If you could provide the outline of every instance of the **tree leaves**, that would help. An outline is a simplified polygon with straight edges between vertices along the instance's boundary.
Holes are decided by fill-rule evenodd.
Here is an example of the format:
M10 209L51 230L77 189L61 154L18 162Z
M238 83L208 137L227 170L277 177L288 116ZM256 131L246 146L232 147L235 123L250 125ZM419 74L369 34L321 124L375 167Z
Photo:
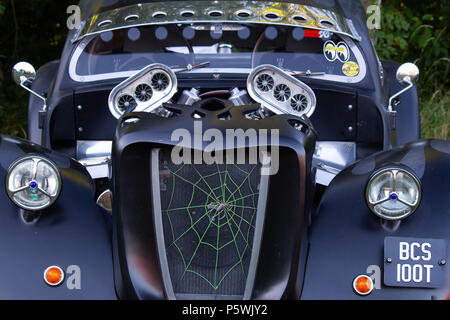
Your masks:
M382 29L375 32L378 53L381 59L403 62L410 61L417 61L422 72L421 77L421 84L425 85L429 91L435 91L437 87L448 88L448 74L449 66L448 59L442 59L448 57L450 45L447 32L448 18L445 11L441 5L434 3L427 3L416 1L408 1L405 5L405 2L398 0L393 0L388 3L384 2L382 10Z

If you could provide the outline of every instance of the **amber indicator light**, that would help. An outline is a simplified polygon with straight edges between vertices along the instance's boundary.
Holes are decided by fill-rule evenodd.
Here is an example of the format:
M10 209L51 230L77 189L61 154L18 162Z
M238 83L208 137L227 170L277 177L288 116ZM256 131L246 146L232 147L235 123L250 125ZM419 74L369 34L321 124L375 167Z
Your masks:
M353 288L355 292L359 295L363 296L368 295L373 291L373 287L374 287L372 279L369 276L365 275L361 275L357 277L356 277L353 283Z
M44 272L44 281L50 286L57 286L59 285L63 282L64 278L64 272L60 267L56 266L52 266L47 268Z

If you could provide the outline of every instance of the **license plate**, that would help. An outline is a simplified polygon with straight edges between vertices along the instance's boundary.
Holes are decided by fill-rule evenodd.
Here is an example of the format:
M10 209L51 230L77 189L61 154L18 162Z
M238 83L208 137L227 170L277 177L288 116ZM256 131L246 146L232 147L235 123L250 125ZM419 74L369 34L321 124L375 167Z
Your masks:
M384 267L384 282L385 286L404 287L440 288L445 285L445 269L447 261L446 240L411 238L386 237L384 245L384 256L385 260Z

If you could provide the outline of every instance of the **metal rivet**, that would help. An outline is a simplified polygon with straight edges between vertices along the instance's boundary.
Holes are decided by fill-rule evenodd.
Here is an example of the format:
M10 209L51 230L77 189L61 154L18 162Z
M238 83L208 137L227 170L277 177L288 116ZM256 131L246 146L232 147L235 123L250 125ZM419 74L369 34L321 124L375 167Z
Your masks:
M439 265L442 266L446 265L446 260L445 259L441 259L439 262Z
M385 262L388 264L392 263L392 259L391 258L387 258Z
M349 126L351 127L348 127L348 131L351 132L353 132L353 127Z
M83 127L79 127L78 129L78 133L79 131L80 133L84 131L84 128Z
M77 108L77 110L81 111L83 108L81 105L78 105Z
M348 110L351 111L353 110L353 105L348 105Z

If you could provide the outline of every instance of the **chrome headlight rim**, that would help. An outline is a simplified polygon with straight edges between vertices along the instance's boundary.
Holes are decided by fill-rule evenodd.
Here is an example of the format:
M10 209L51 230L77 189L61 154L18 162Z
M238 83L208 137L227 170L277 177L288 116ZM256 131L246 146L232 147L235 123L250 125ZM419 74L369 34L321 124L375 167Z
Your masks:
M417 210L421 203L422 197L422 184L420 180L417 176L412 169L402 165L393 165L389 166L386 166L375 171L370 177L366 185L365 196L366 203L372 213L376 216L382 219L389 221L398 221L406 219L410 216ZM389 216L381 213L375 210L376 206L388 201L392 198L389 197L377 203L371 202L370 197L370 188L375 179L379 177L388 172L393 173L394 179L399 172L408 175L413 181L416 184L418 192L418 197L415 203L411 204L412 203L401 202L410 208L409 212L402 215L396 216ZM398 192L393 191L390 195L395 194L398 198Z
M10 166L7 172L5 179L5 189L7 194L12 203L21 209L28 211L35 212L41 211L46 209L53 205L55 201L59 198L62 188L62 180L60 171L55 163L46 157L41 155L29 154L15 160ZM14 195L22 191L24 187L17 190L10 191L9 186L9 182L14 169L22 163L30 160L34 162L35 170L40 162L44 162L54 171L56 178L58 187L55 195L53 196L48 194L40 188L38 186L38 190L42 192L50 201L44 205L35 207L29 207L22 204L18 202L14 199ZM36 177L34 177L33 182L36 182Z

